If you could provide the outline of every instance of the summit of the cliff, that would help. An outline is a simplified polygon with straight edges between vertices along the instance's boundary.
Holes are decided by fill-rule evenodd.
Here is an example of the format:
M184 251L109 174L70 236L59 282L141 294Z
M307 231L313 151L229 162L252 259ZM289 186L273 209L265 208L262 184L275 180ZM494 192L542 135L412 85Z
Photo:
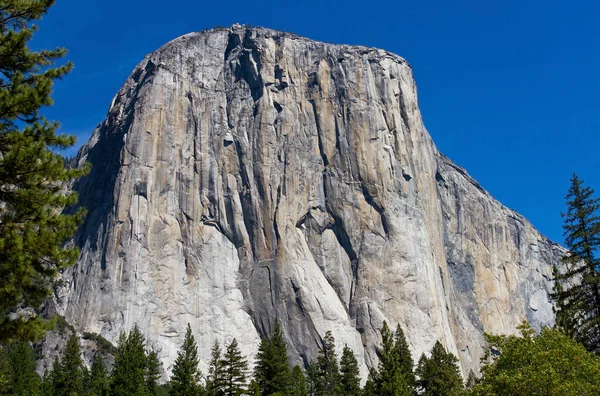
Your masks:
M212 37L225 35L232 36L237 36L243 42L246 40L257 41L270 38L277 40L275 41L289 40L308 45L313 45L334 48L342 52L354 52L362 55L371 54L375 58L380 58L387 57L404 64L410 65L404 58L392 52L379 48L360 45L337 44L315 40L294 33L263 27L236 23L228 27L223 27L219 26L185 34L174 39L165 44L149 55L171 50L183 46L187 45L191 42L199 41L210 42Z

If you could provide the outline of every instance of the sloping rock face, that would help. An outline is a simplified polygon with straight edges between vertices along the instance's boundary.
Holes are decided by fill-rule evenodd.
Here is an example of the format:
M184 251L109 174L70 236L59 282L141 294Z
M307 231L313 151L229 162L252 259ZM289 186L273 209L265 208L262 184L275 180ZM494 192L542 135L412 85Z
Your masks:
M415 358L430 349L438 338L459 358L464 373L477 368L483 349L483 331L510 333L526 318L536 329L554 322L549 296L552 267L563 251L537 232L523 217L497 202L460 168L439 153L423 125L411 68L403 58L379 49L321 43L273 30L235 26L182 36L147 56L135 69L112 102L106 120L100 124L75 160L93 164L92 173L74 186L89 213L75 240L82 250L78 265L64 274L65 285L58 293L59 310L78 330L98 333L113 342L137 322L169 372L189 321L196 336L205 373L213 341L228 342L235 336L246 354L253 356L261 336L269 333L276 320L281 323L294 365L312 359L325 332L332 329L340 349L345 343L355 350L363 373L378 361L375 351L383 321L403 326Z

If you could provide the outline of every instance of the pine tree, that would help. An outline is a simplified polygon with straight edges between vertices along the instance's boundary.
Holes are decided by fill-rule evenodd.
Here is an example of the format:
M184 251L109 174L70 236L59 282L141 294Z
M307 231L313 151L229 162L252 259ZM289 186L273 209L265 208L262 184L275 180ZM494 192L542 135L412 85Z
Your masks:
M62 370L61 364L57 355L53 362L52 368L49 375L49 380L52 385L52 390L51 394L60 394L61 390L64 385L64 381L63 377L64 377Z
M83 383L83 387L84 391L83 394L87 395L89 389L90 377L90 372L85 364L82 364Z
M394 353L398 361L400 374L401 374L413 393L416 382L414 371L414 362L403 330L398 323L394 337L395 341L394 348Z
M378 372L376 378L376 386L378 393L385 395L394 395L394 390L397 386L396 381L397 381L396 374L398 373L399 363L397 357L394 352L394 348L395 344L394 339L394 334L389 328L386 321L384 321L380 332L382 340L381 345L377 350L379 358Z
M342 394L346 396L358 396L361 394L360 381L360 372L358 367L358 363L353 351L345 344L340 361L340 367L341 377L340 381Z
M147 356L146 361L145 384L149 395L157 395L158 387L158 382L160 379L160 373L162 365L158 358L158 354L154 351L150 351Z
M237 339L236 341L235 337L227 347L222 360L224 379L224 386L223 390L225 396L236 396L243 395L247 389L247 380L246 376L248 369L246 360L242 355L238 347Z
M465 386L465 388L470 390L471 389L478 383L478 379L473 370L470 370Z
M30 51L28 44L37 28L35 24L53 4L55 0L0 0L0 278L3 282L0 291L0 342L13 339L36 340L53 324L37 315L40 306L50 294L55 277L59 270L74 263L78 254L77 249L64 246L64 242L73 235L84 214L83 209L73 215L61 213L63 208L76 203L76 194L63 192L62 183L83 175L86 170L65 169L63 158L50 149L71 147L74 143L74 137L54 134L58 123L47 121L40 113L40 107L52 105L51 95L53 82L70 71L71 63L55 68L55 63L66 54L64 49Z
M308 391L305 376L301 368L296 364L291 371L290 378L291 390L289 394L292 396L308 396Z
M262 393L258 384L253 378L248 385L248 390L247 395L250 396L262 396Z
M6 346L0 344L0 394L3 394L3 390L8 389L10 378L10 367L7 348Z
M594 191L590 187L586 187L577 175L573 175L568 193L566 197L567 212L562 214L565 243L570 253L563 258L561 268L554 268L555 283L553 296L556 301L556 323L571 336L584 344L589 351L600 353L600 199L594 197Z
M8 394L15 395L39 395L41 380L35 369L35 359L33 350L27 342L18 342L10 346L8 359L10 376L9 377Z
M89 391L88 396L108 396L110 389L110 379L105 365L102 356L99 354L97 354L93 362L90 372L89 386L88 389Z
M175 396L194 396L199 393L201 374L198 367L199 363L197 345L189 323L188 324L182 348L178 351L178 355L173 367L172 376L170 381L171 385L170 395Z
M415 381L413 369L414 364L402 329L398 324L396 334L390 330L385 320L381 330L382 344L377 350L380 359L378 370L373 372L373 385L377 393L384 396L393 396L410 395L414 393L415 389Z
M306 373L306 381L307 391L308 395L313 396L317 394L319 378L317 366L317 362L311 362L308 366Z
M222 352L218 340L215 340L211 352L211 361L209 367L209 371L206 386L207 396L224 396L225 381L224 364L223 365Z
M417 383L422 395L460 395L464 388L462 379L458 365L458 359L451 353L447 352L438 340L432 349L430 359L422 355L419 361L416 372L418 378Z
M40 390L40 394L43 396L53 396L54 390L54 384L53 384L51 372L47 370L45 370L44 374L41 380ZM0 392L1 395L3 393L1 392Z
M379 396L378 389L377 391L376 378L377 374L375 370L372 369L369 374L361 393L362 396Z
M122 332L120 336L112 374L111 391L111 395L116 396L143 395L147 394L146 379L147 358L145 352L145 340L136 323L128 337Z
M66 396L83 394L84 389L83 384L84 379L83 372L83 362L81 358L81 354L78 337L74 332L68 340L62 355L61 364L62 382L54 393L58 396L64 395Z
M267 396L276 393L287 394L290 390L290 373L288 361L287 347L284 340L279 323L276 321L271 339L262 338L256 358L254 373L255 380L258 384L262 395Z
M316 374L315 395L320 396L328 396L341 395L339 366L337 360L337 354L335 351L335 340L330 330L328 331L323 340L322 348L320 349L316 364Z

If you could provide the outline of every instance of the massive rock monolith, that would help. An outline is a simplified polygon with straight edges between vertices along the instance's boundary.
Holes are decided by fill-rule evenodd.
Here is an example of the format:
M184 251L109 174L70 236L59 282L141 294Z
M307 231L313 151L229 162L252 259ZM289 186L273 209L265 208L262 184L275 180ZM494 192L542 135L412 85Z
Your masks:
M64 286L57 291L58 311L80 331L95 332L112 341L137 323L169 371L189 321L196 336L205 373L213 340L225 343L236 337L245 353L252 356L260 340L279 320L289 346L292 363L302 363L314 358L323 333L332 329L340 348L346 343L355 351L363 373L378 361L375 349L383 321L403 327L416 359L438 340L459 357L463 373L477 368L484 347L483 332L512 333L525 318L536 328L554 323L550 295L552 266L564 251L539 233L525 218L499 203L465 172L438 151L423 125L411 68L403 58L380 49L327 44L272 30L237 26L184 35L147 56L134 70L112 102L107 116L79 152L76 163L91 162L92 173L73 186L89 213L75 240L82 250L77 266L64 273Z

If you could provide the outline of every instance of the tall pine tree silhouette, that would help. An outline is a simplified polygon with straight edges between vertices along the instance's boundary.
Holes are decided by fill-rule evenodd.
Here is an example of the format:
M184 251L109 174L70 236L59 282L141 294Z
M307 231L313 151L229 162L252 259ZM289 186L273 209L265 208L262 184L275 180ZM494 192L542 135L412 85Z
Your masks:
M41 380L35 369L35 358L33 350L27 342L17 342L9 347L8 358L9 374L7 394L12 395L39 395Z
M385 396L412 395L415 391L415 378L413 369L414 365L402 328L398 325L395 333L390 330L385 320L381 330L381 336L382 340L381 345L377 350L380 361L378 366L378 370L373 370L370 376L368 387L370 393L374 393Z
M553 296L556 301L556 316L557 324L571 336L584 344L589 351L600 353L600 211L600 200L594 196L594 190L585 186L575 173L571 179L571 185L566 197L567 211L562 214L565 243L570 252L563 259L560 268L554 267L555 284Z
M345 344L340 361L340 381L341 393L345 396L358 396L361 394L360 381L360 374L358 366L358 363L353 351Z
M14 339L29 340L38 339L52 324L38 314L40 306L50 294L57 274L63 268L74 263L78 255L78 250L63 243L74 234L84 215L83 209L74 215L62 213L63 207L76 204L77 194L63 190L64 183L85 174L86 170L66 169L64 159L52 151L53 148L66 148L74 145L75 137L55 135L58 124L45 119L39 109L53 104L51 97L53 82L67 74L72 67L70 63L58 67L54 66L67 52L63 49L32 51L29 43L37 29L36 22L53 6L54 0L2 0L0 4L0 241L0 278L2 282L0 289L0 342Z
M444 395L458 395L462 394L464 387L463 382L458 365L458 359L451 353L447 352L441 343L437 341L432 350L429 358L422 354L417 367L416 372L418 378L417 383L421 395L431 396Z
M234 338L227 347L223 356L222 362L224 379L224 386L223 390L225 396L237 396L245 394L248 388L247 379L247 375L248 367L246 359L242 355L238 346L237 340Z
M290 392L290 370L289 370L287 349L279 323L276 321L271 338L262 338L256 358L254 373L254 378L263 396L267 396L278 393L287 394Z
M245 394L248 389L247 377L246 376L248 372L248 363L241 353L236 339L234 338L227 346L222 360L224 381L225 385L223 389L225 396L237 396Z
M111 395L116 396L143 395L147 393L146 382L146 377L147 359L145 351L145 339L141 332L136 324L128 336L123 333L120 336L112 374L111 389Z
M89 392L89 396L108 396L110 389L110 379L103 359L101 355L97 354L93 362L90 372L89 386L88 390Z
M170 396L197 396L200 391L200 386L201 374L198 367L199 363L197 345L189 322L183 344L179 351L173 367L172 376L170 382L171 387L170 392Z
M160 373L162 365L158 358L156 351L149 351L146 358L145 383L146 389L149 395L156 395L158 390L158 382L160 378Z
M79 340L76 334L73 332L68 341L62 354L61 363L62 382L59 387L60 391L59 394L66 395L79 395L83 393L84 387L84 372L83 361L81 357L81 352L79 344Z
M332 331L327 331L317 358L315 369L313 382L314 392L315 396L334 396L341 395L340 378L339 368L337 358L337 354L335 350L335 340L331 332Z
M291 385L291 391L289 392L290 396L307 396L308 392L306 380L305 375L300 367L297 365L293 367L291 373L291 377L290 381Z
M208 376L206 384L206 389L208 396L224 396L225 380L224 365L222 357L222 351L218 340L215 340L211 352L211 358Z

